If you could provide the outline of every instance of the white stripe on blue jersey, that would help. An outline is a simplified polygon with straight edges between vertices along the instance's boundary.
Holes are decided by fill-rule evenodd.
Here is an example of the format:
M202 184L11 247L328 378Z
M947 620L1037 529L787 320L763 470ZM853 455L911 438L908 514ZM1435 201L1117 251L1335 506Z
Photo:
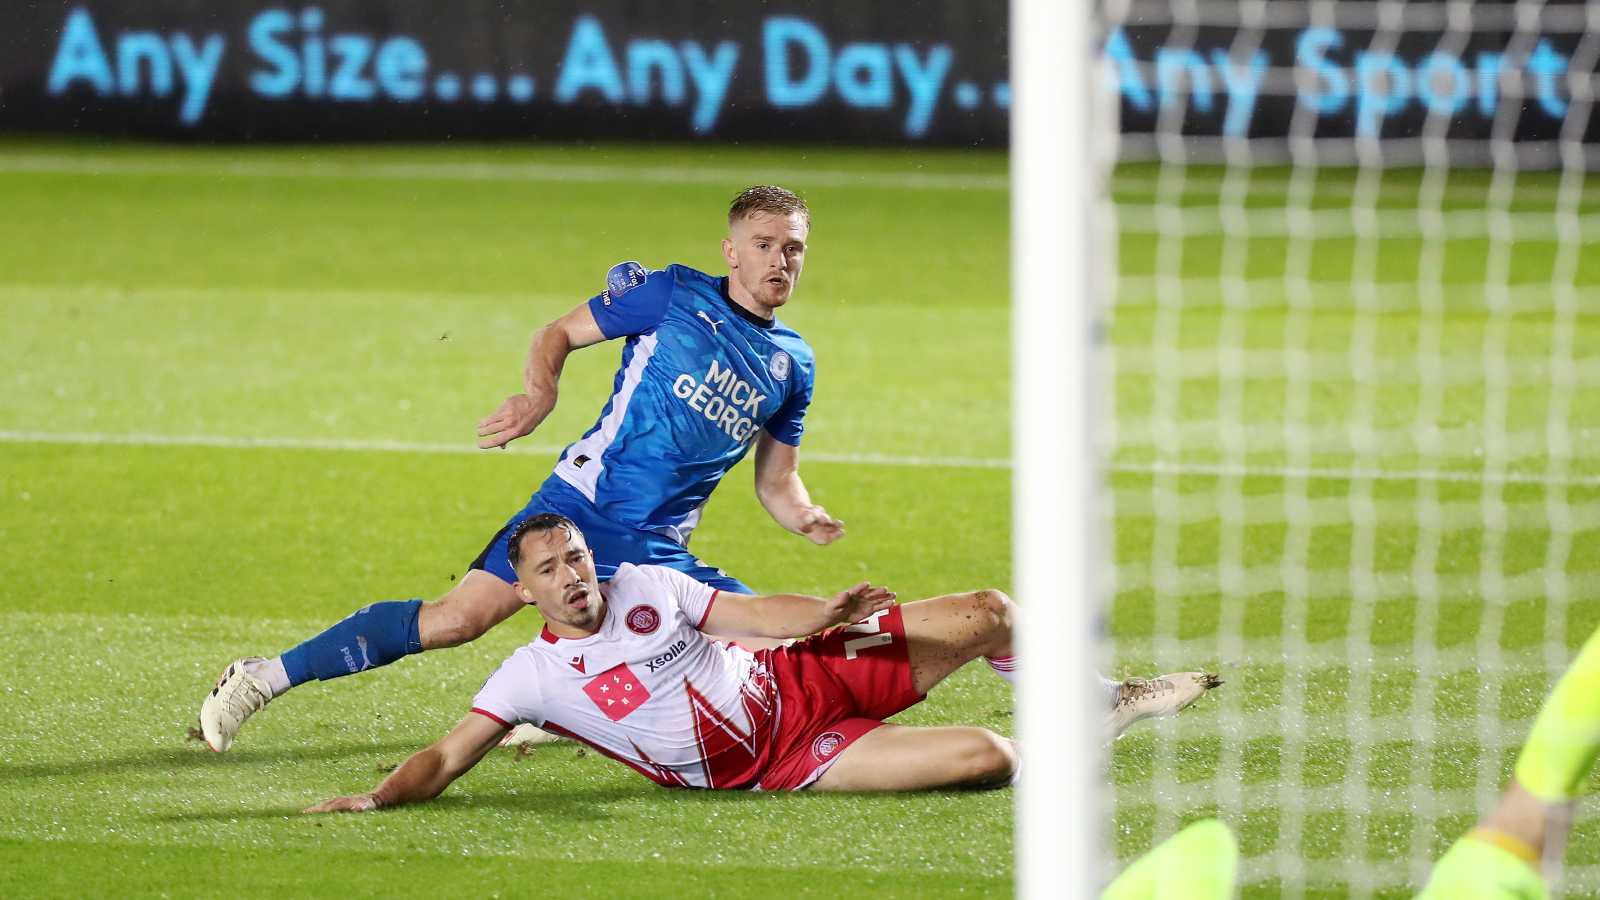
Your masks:
M627 413L628 404L643 375L656 346L656 337L651 334L644 335L625 349L625 355L631 354L622 367L620 380L595 429L567 449L562 461L587 456L589 461L573 467L570 475L563 474L563 479L574 486L592 502L596 501L596 484L606 463L605 454L615 438Z

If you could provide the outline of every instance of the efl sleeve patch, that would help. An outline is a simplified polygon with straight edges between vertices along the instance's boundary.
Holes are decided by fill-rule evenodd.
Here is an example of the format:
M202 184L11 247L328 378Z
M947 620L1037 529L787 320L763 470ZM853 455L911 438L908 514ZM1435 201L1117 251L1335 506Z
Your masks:
M648 273L636 260L618 264L609 270L606 281L606 294L611 298L620 298L636 287L643 285L648 281Z
M588 302L599 327L607 339L644 333L660 325L664 318L672 293L673 279L667 271L648 272L639 262L628 261L612 267L607 274L605 290Z

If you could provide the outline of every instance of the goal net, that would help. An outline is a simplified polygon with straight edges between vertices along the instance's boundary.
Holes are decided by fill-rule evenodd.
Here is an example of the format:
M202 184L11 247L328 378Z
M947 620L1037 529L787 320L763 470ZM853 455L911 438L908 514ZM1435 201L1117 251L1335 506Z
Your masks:
M1102 0L1097 9L1100 113L1094 135L1110 182L1094 221L1117 249L1104 289L1107 565L1106 669L1140 675L1212 667L1228 684L1179 719L1134 727L1110 752L1106 848L1124 863L1194 819L1218 814L1240 836L1242 897L1412 897L1435 860L1496 799L1546 690L1600 619L1600 246L1600 185L1586 181L1600 147L1593 78L1600 52L1600 3L1293 0ZM1567 896L1600 896L1600 803L1580 803L1562 876Z

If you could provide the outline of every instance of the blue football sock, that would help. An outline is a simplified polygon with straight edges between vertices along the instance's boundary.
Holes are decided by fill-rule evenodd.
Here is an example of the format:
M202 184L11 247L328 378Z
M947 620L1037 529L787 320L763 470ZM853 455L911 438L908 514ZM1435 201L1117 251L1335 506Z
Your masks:
M422 652L419 629L419 615L423 600L415 599L406 601L389 601L372 604L359 610L318 635L282 654L281 659L292 687L310 680L327 680L386 665L411 654Z

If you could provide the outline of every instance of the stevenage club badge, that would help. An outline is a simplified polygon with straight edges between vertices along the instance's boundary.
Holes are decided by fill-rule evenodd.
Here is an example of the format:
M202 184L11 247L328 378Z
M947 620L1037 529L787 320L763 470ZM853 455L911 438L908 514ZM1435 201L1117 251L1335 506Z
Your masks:
M660 624L660 614L652 607L648 605L639 605L630 610L625 619L625 623L631 632L642 635L647 635L655 632Z
M838 732L830 731L822 734L814 739L811 749L814 758L819 762L825 762L837 753L844 740L843 735Z

